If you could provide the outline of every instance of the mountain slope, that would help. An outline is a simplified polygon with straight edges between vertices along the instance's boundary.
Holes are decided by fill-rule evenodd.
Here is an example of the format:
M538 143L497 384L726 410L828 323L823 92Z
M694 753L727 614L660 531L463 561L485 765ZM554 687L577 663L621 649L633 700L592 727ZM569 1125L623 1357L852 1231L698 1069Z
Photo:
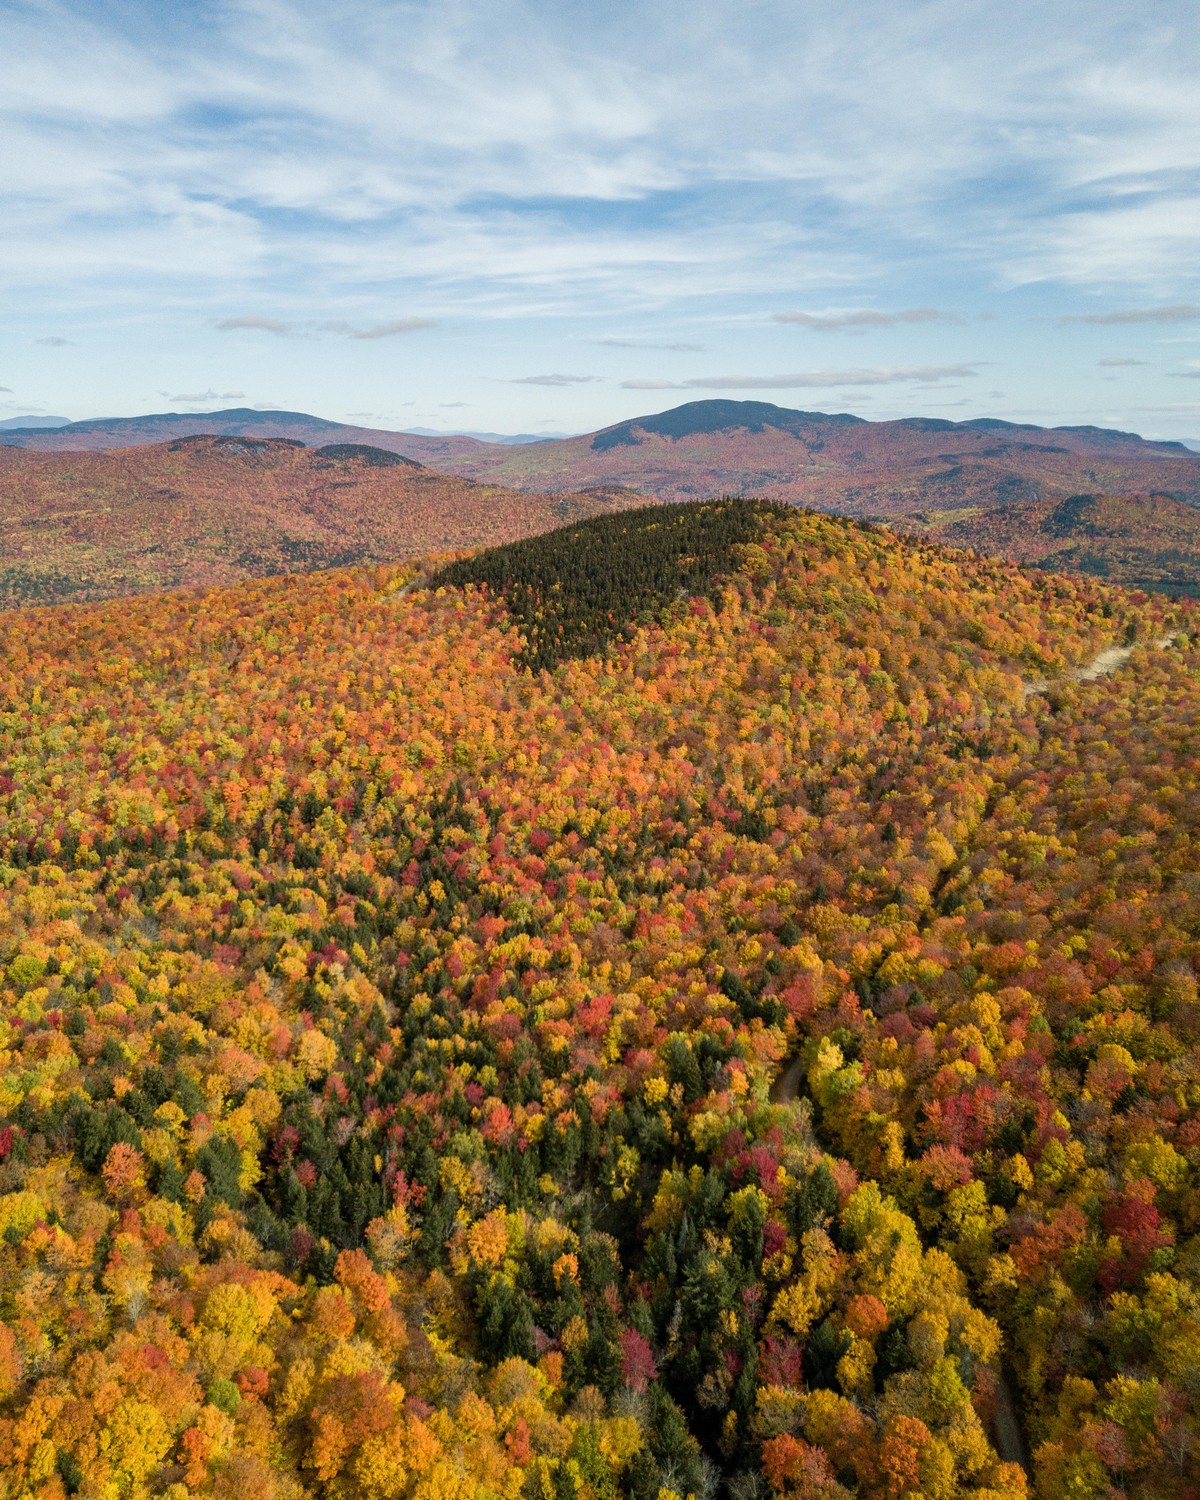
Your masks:
M963 423L926 419L873 423L853 416L796 411L763 402L710 399L625 422L583 437L518 444L358 429L297 413L238 410L197 416L177 414L78 424L59 432L7 433L5 438L28 449L135 449L164 436L216 431L225 437L322 445L356 443L401 454L449 476L536 494L559 493L573 510L554 511L544 499L531 502L540 516L561 518L642 499L693 500L722 495L756 495L835 513L886 518L907 529L921 516L955 542L1030 561L1103 573L1152 586L1200 587L1200 578L1186 516L1166 517L1171 504L1200 507L1200 456L1177 444L1147 442L1133 434L1088 427L1047 429L984 419ZM390 525L388 546L476 545L531 530L532 519L504 532L489 529L472 490L456 490L452 479L440 495L445 525L434 521L432 480L426 479L428 526ZM145 503L139 547L151 560L120 584L121 589L180 579L169 504L131 499L132 515ZM53 531L36 518L36 504L26 518L38 530L9 538L21 550L22 568L44 566L59 574L61 591L75 567L98 579L85 554L62 552L59 543L87 541L96 522L74 515L70 536L51 543ZM1124 499L1134 508L1109 531L1082 520L1074 533L1034 542L1028 532L1053 511L1062 523L1062 503L1082 493ZM220 535L198 549L198 555L236 560L242 572L263 570L253 559L268 515L236 512ZM366 534L355 531L348 547L310 548L324 524L337 531L332 511L321 522L310 519L279 542L332 562L368 556ZM177 499L212 510L209 479L196 467L159 483ZM15 471L0 448L0 485ZM65 495L50 510L79 512ZM528 504L508 499L502 506L522 512ZM240 576L237 569L208 575L214 579ZM571 497L580 490L604 491L582 500ZM87 485L82 468L70 482ZM250 527L243 545L236 524ZM98 475L112 461L97 457ZM268 484L263 504L278 492ZM297 457L289 474L305 467Z
M302 413L242 408L206 413L162 413L130 418L96 419L72 423L52 431L32 427L6 430L0 444L48 452L101 450L152 445L185 437L203 435L293 440L313 447L336 442L359 442L422 459L426 454L461 455L483 445L470 437L429 437L339 423Z
M1041 1500L1082 1493L1188 1500L1199 1468L1200 898L1200 614L1193 605L1035 573L832 518L731 501L687 513L604 517L430 587L411 587L411 567L356 570L0 617L0 1486L9 1494L280 1500L515 1496L1026 1500L1026 1474L992 1443L1001 1371L1010 1366ZM1115 640L1136 643L1127 670L1088 684L1072 673ZM525 666L527 619L564 648L546 671ZM770 1093L788 1058L799 1098Z
M962 424L926 418L872 423L852 416L793 411L762 402L714 400L691 403L653 417L635 419L584 437L508 448L479 447L439 456L437 466L516 487L571 489L601 484L626 486L661 499L700 498L717 494L757 494L839 513L862 514L929 508L937 496L971 504L993 504L1043 493L1160 491L1200 505L1200 459L1180 444L1147 442L1136 435L1089 427L1047 429L983 419Z
M889 519L901 530L921 531L957 546L968 546L1043 568L1076 570L1130 586L1200 594L1200 510L1163 495L1076 495L1065 498L1014 499L1013 503L990 509L954 509L923 511Z
M979 495L1019 483L1052 489L1165 491L1187 501L1200 501L1200 459L1182 444L1148 442L1135 435L1087 426L1048 429L987 419L958 423L935 419L872 422L846 414L805 413L758 401L704 400L574 438L491 444L468 437L427 435L354 427L299 413L239 409L203 414L166 414L75 423L55 431L7 431L4 443L48 451L135 446L198 434L290 438L310 445L353 440L394 451L461 476L535 490L571 490L597 486L625 486L663 500L755 493L840 511L880 510L881 495L892 494L895 508L910 508L929 496L924 487Z
M507 540L604 509L609 502L597 497L544 496L510 491L433 472L388 450L342 441L311 450L290 439L234 437L184 437L168 444L98 452L48 453L0 449L0 604L80 600L179 587L209 587L252 576L386 560Z

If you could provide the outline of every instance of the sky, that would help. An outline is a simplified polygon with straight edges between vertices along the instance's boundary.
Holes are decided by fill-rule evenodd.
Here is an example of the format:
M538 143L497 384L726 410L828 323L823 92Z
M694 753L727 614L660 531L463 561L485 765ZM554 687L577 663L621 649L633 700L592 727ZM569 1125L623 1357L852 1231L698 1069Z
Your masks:
M1108 425L1163 437L1200 437L1200 8L1190 0L987 0L570 0L375 1L0 0L0 415L110 416L251 406L301 410L373 427L576 433L706 396L745 397L811 410Z

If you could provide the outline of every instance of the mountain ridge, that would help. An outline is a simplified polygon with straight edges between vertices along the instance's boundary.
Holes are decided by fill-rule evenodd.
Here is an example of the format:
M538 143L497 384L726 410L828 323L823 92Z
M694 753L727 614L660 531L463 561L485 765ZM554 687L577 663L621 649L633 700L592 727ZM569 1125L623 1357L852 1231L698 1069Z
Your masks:
M804 412L765 403L705 399L572 438L502 445L462 436L432 436L353 427L303 413L237 408L209 414L159 413L141 418L94 420L57 431L7 432L0 441L0 499L7 520L5 594L15 599L73 597L72 572L89 581L83 596L233 580L260 571L287 571L505 541L561 521L652 500L670 502L741 496L891 523L1032 564L1093 571L1117 581L1188 591L1200 586L1200 536L1187 518L1200 515L1200 454L1121 431L1086 426L1046 428L983 417L959 423L931 417L874 423L847 413ZM1080 495L1107 497L1104 526L1066 539L1043 535L1044 514ZM329 473L330 449L357 460L352 473ZM103 511L76 504L79 488L103 495ZM179 550L180 525L197 548L190 561ZM398 463L424 466L400 480ZM262 494L252 500L247 489L252 471Z
M537 495L439 473L404 455L362 443L335 443L309 448L291 438L185 435L163 444L98 451L39 452L0 446L0 606L81 601L179 588L218 586L256 577L378 562L511 540L613 507L608 496Z
M55 419L37 419L24 427L0 423L8 441L27 438L29 446L86 446L77 439L112 439L92 446L139 446L158 439L140 436L142 430L174 429L171 435L232 433L249 427L263 430L265 435L289 436L282 428L323 432L369 432L390 440L424 439L465 442L486 447L537 447L588 440L596 452L633 444L633 433L681 437L744 429L755 434L770 426L785 432L829 427L882 428L927 433L982 432L1020 432L1094 439L1106 443L1134 444L1179 453L1191 452L1186 442L1143 438L1140 434L1088 424L1048 427L987 417L956 421L941 418L911 417L878 421L848 413L830 413L782 407L766 402L714 398L685 403L662 412L630 418L576 437L435 432L430 429L399 430L367 427L285 409L229 408L204 413L158 412L129 417L91 418L52 427L43 424Z

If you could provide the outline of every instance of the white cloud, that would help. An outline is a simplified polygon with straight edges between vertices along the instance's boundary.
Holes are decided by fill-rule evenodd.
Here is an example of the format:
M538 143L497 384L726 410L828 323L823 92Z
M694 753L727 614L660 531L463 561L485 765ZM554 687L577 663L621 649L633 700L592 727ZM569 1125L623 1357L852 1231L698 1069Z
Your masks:
M761 261L762 230L787 225L788 262L801 278L851 243L873 263L887 242L916 254L933 242L1013 271L1070 278L1130 249L1122 215L1163 210L1160 239L1200 158L1195 46L1187 27L1170 27L1171 2L1150 26L1114 0L1065 0L1052 14L1026 0L1001 12L954 12L941 0L898 7L876 0L847 9L763 0L732 25L723 0L697 0L683 29L672 9L622 1L585 15L541 2L355 5L352 21L314 0L233 0L206 13L202 29L188 8L164 11L144 0L110 12L52 0L16 0L0 20L8 104L0 188L41 209L65 236L105 241L104 217L157 224L165 240L159 268L189 273L209 259L172 258L167 248L205 208L226 215L248 254L218 274L287 274L297 254L294 215L311 217L372 259L386 243L402 255L423 224L453 256L455 217L475 213L490 231L507 205L543 204L550 238L565 239L580 270L588 264L588 236L575 236L554 203L635 201L680 194L689 234L730 213L729 185L743 191L742 249L723 248L744 274ZM659 221L644 238L670 243L674 230ZM832 215L825 247L813 224ZM1024 44L1031 23L1040 45Z
M594 340L595 343L602 346L627 349L651 350L673 352L704 352L705 346L686 342L655 342L611 337Z
M437 326L437 320L419 317L413 317L388 322L351 332L350 337L355 339L370 340L385 338L433 328Z
M1200 321L1200 304L1182 303L1172 305L1091 313L1064 315L1059 321L1065 323L1078 323L1109 326L1135 325L1172 324L1184 322Z
M1096 361L1099 367L1116 368L1144 366L1147 361L1125 357L1108 357Z
M288 337L294 332L294 325L286 321L269 317L252 315L221 318L214 326L220 331L240 331L244 330L266 332L279 337Z
M552 387L565 387L593 383L599 380L598 376L571 374L545 374L516 378L511 383L519 385L526 385Z
M333 322L321 325L326 330L342 334L354 340L372 340L392 337L434 328L438 326L438 320L425 317L409 317L363 327L356 327L344 321Z
M190 393L169 393L164 391L159 393L167 400L189 404L205 403L212 400L220 400L243 399L245 394L241 391L227 391L221 392L211 389L202 392Z
M946 323L960 321L950 315L929 307L918 307L888 313L875 309L833 309L820 312L800 311L778 312L773 315L774 322L797 325L822 332L860 331L895 327L908 324Z
M726 375L694 378L677 383L635 380L622 382L622 389L825 389L910 383L914 382L936 384L948 379L977 375L977 367L968 363L939 366L864 368L854 369L827 369L776 375Z
M1120 0L1011 0L1004 8L936 0L788 3L693 0L682 26L677 6L621 0L584 9L537 0L355 0L347 11L308 0L224 0L211 6L11 0L1 6L0 275L42 327L114 336L134 323L184 361L200 325L298 338L337 318L347 339L377 340L417 331L414 319L386 316L407 307L455 332L421 349L446 369L446 391L481 368L458 332L503 324L514 341L488 370L553 368L572 357L530 331L570 317L569 340L684 354L712 348L711 366L753 370L790 362L770 347L778 324L862 337L864 369L894 358L937 366L963 358L946 306L972 317L990 301L1012 329L1028 312L1011 289L1049 283L1039 314L1196 305L1200 290L1194 247L1200 238L1200 37L1191 5L1165 0L1145 11ZM282 382L300 365L296 345L259 341L260 379ZM1014 375L1045 376L1034 325L1013 342ZM333 404L346 387L332 355L324 377ZM268 307L270 316L226 319L228 307ZM653 335L685 327L698 347ZM365 387L347 398L360 406L377 399Z

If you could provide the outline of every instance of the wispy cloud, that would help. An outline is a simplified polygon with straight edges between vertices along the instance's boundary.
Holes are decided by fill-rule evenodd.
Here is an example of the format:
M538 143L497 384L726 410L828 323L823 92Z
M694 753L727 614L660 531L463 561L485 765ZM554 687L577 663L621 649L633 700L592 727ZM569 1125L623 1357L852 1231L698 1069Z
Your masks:
M1064 315L1059 320L1062 324L1076 323L1107 326L1171 324L1200 321L1200 303L1179 303L1146 308Z
M357 327L343 321L332 322L321 325L322 329L341 334L354 340L373 340L393 337L434 328L438 326L438 320L425 317L410 317L362 327Z
M1186 0L1160 0L1148 26L1143 9L1113 0L950 7L945 0L861 0L853 7L756 0L731 27L729 0L692 0L684 28L674 8L621 0L581 9L544 0L357 1L349 15L314 0L226 0L211 6L13 0L0 8L4 87L0 108L0 273L29 329L19 336L33 370L40 330L127 350L124 400L137 400L139 369L159 357L189 369L200 329L258 335L256 377L300 401L378 405L367 381L353 388L345 360L296 358L330 318L358 350L417 329L391 312L413 308L457 335L422 342L421 404L488 377L496 427L535 422L534 397L502 378L507 368L554 369L585 341L680 355L710 350L710 368L756 370L791 364L773 345L784 327L857 337L858 365L937 364L969 357L942 308L995 311L1012 377L1060 399L1042 350L1046 316L1168 327L1167 311L1200 306L1195 246L1200 235L1200 41ZM577 419L606 416L607 382L579 386ZM110 366L96 363L92 402L112 405ZM267 309L266 315L222 316L233 307ZM885 346L902 331L903 355Z
M239 316L222 318L214 324L219 331L227 332L243 330L265 332L280 337L292 336L295 326L289 322L274 318L256 315Z
M209 389L204 391L191 393L170 393L163 391L158 393L168 400L188 404L205 403L212 400L221 400L244 399L245 392L239 391L219 391Z
M1098 366L1109 368L1118 368L1144 366L1147 362L1139 359L1128 357L1107 357L1097 361Z
M36 339L35 343L41 346L50 347L67 347L73 342L60 336L49 336Z
M622 382L623 389L827 389L913 383L937 384L948 379L976 376L978 368L970 363L936 366L892 367L849 369L827 369L775 375L725 375L695 378L676 383L633 380Z
M868 330L885 329L903 325L960 322L958 318L930 307L916 307L888 313L877 309L832 309L818 312L808 311L786 311L773 313L773 320L778 323L796 325L822 332L862 332Z
M596 339L593 342L601 346L625 349L677 352L704 352L705 346L687 342L665 342L643 341L613 337Z
M597 382L601 377L588 375L553 373L515 378L511 383L519 385L554 387L567 387Z

